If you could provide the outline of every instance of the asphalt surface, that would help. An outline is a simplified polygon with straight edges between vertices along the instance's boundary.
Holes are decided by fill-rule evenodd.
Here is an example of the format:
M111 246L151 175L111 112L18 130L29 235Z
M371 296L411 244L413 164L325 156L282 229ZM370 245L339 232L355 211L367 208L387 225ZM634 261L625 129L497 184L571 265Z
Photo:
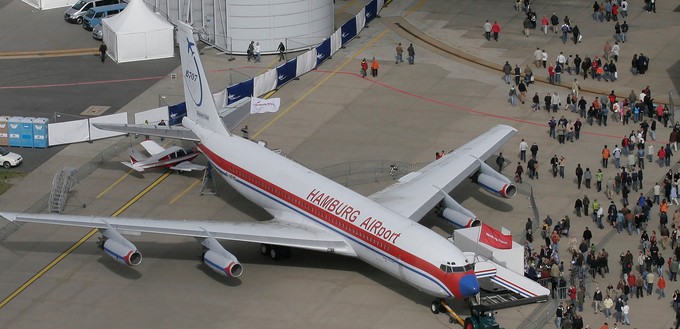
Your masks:
M567 157L566 179L549 176L549 166L541 166L541 180L525 180L522 189L533 187L541 218L550 215L555 219L570 215L573 231L578 237L591 220L573 216L573 200L585 193L592 199L605 197L602 193L575 187L573 169L577 162L597 170L603 144L616 144L633 126L584 127L580 141L561 145L546 136L545 122L554 114L531 111L528 104L511 107L507 101L508 88L498 71L461 59L406 34L387 18L404 18L419 31L447 46L500 66L507 60L525 66L537 44L554 54L564 47L555 35L523 37L519 28L522 15L513 11L510 3L468 1L452 7L447 0L393 2L371 26L320 68L286 85L277 95L284 105L279 113L248 117L252 138L263 139L311 169L349 161L387 159L418 163L433 160L435 151L454 149L497 123L512 124L520 132L502 148L507 160L514 164L520 139L540 144L539 160L544 165L554 153ZM199 262L200 248L192 238L145 235L129 237L144 253L144 263L136 268L126 268L101 254L92 238L52 268L5 306L0 313L0 328L58 327L85 328L151 327L254 328L431 328L450 327L445 316L429 313L431 298L361 262L352 259L296 250L290 260L275 262L259 254L259 245L227 242L223 245L240 259L246 268L242 278L224 281ZM269 216L219 181L219 196L199 196L201 174L171 175L121 215L150 218L232 220L263 220ZM0 243L0 297L9 295L80 238L87 230L28 224ZM123 149L118 157L103 163L94 173L77 185L65 211L69 214L110 215L150 185L162 172L128 176L119 161L125 160ZM671 85L670 67L676 61L677 43L645 37L657 27L641 12L632 12L629 20L637 26L626 54L642 49L655 50L658 67L643 77L625 75L615 84L585 80L589 89L640 90L646 83L661 94ZM52 175L66 163L77 166L112 144L113 140L68 146L0 197L3 210L22 211L48 192ZM453 197L491 226L509 228L516 237L523 234L524 221L534 213L525 196L500 200L466 182L453 191ZM567 13L590 31L588 40L568 50L591 55L599 53L605 40L611 40L611 26L588 21L591 2L577 1L566 3L536 3L539 13ZM499 323L506 328L553 328L554 300L547 304L516 307L498 312ZM646 298L631 301L633 326L640 328L669 328L675 320L667 299ZM232 63L209 50L203 57L213 91L226 85L230 77L214 70L233 68L252 76L277 63L270 56L254 67L238 56ZM638 247L637 236L617 235L608 228L593 231L593 241L608 248L611 268L618 252ZM162 93L181 94L181 81L161 80L122 109L127 110L152 108ZM416 65L393 64L395 43L415 43ZM358 74L360 58L376 56L382 63L379 78L362 79ZM498 19L505 30L498 43L483 40L481 27L485 18ZM420 222L443 235L452 230L430 213ZM590 292L598 285L617 284L617 270L586 284ZM668 169L648 165L645 174L647 188ZM567 88L538 83L530 87L530 92L558 92L564 97ZM390 184L378 182L351 187L366 196ZM583 318L593 327L599 327L607 319L587 308ZM659 23L672 25L670 4L660 4ZM678 28L665 26L667 40L677 40ZM659 128L658 147L669 131ZM604 178L612 177L616 170L609 165ZM462 302L453 308L466 314ZM669 282L668 292L680 287ZM589 100L601 94L585 93ZM560 243L561 252L566 252L567 243ZM561 110L557 115L574 116Z
M66 22L63 18L63 9L37 11L20 1L6 1L0 1L0 25L13 31L0 36L0 88L0 97L2 104L0 115L48 118L52 122L59 122L77 119L83 117L82 112L90 106L97 105L110 107L103 115L115 113L154 84L165 77L179 65L179 57L149 61L117 64L108 58L103 65L95 55L83 55L59 57L54 54L38 58L2 59L2 54L16 51L40 53L47 50L82 49L97 48L100 42L91 38L91 33L74 24ZM24 157L24 164L10 170L28 172L35 169L47 159L63 149L63 145L46 149L33 149L10 147L9 150L20 154Z

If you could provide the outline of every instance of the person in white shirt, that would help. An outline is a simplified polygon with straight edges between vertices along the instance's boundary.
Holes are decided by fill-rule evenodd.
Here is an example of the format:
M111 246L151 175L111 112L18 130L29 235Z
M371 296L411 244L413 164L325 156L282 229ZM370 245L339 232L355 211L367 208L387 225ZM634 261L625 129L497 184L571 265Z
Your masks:
M520 160L526 162L526 152L528 148L528 144L526 143L524 139L522 139L519 145L520 155Z
M255 44L254 51L255 62L260 62L261 52L261 48L259 44L259 42L258 42Z

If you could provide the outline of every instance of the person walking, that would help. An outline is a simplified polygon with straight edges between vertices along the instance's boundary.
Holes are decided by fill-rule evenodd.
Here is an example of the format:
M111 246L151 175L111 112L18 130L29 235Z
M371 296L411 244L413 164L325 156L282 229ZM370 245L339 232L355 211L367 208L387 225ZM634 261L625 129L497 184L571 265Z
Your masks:
M371 72L373 77L377 77L380 66L379 62L373 56L371 64Z
M499 170L498 168L499 173L501 172L503 167L505 163L505 160L503 156L502 152L498 154L500 155L496 158L496 165L497 163Z
M280 43L277 49L279 53L279 61L286 60L285 55L285 47L283 43L284 42L280 42Z
M520 161L522 161L526 162L526 152L528 148L528 144L526 143L524 139L522 139L519 145L520 157Z
M492 26L487 19L485 23L484 23L485 37L488 40L486 41L490 41L491 37Z
M360 70L362 78L366 78L367 74L368 66L368 62L367 64L366 58L362 58L364 59L361 62L361 68Z
M411 43L407 49L408 57L408 61L409 65L413 65L414 64L415 56L415 52L414 48L412 44Z
M108 49L107 44L106 46L105 42L102 42L99 48L100 55L100 59L102 63L104 63L106 58L106 53Z
M247 52L247 61L250 62L254 57L254 41L251 41L251 42L248 47Z
M403 48L400 42L398 44L395 49L396 54L395 59L396 63L394 64L400 64L398 63L403 62Z
M510 100L511 104L513 107L516 106L517 91L515 87L515 85L513 85L510 90L509 93Z
M581 187L582 180L584 173L580 163L578 163L576 168L575 170L575 174L577 178L577 186L579 190ZM579 216L580 218L580 213Z
M494 24L492 25L491 32L493 33L493 37L495 41L498 41L499 33L501 32L501 28L497 21L494 21Z
M256 63L261 61L261 48L258 41L255 45L254 48L254 58Z

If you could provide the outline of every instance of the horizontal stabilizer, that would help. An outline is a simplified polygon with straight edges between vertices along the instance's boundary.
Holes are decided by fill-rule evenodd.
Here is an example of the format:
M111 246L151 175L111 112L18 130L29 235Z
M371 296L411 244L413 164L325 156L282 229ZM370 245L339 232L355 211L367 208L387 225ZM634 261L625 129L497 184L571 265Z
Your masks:
M134 170L139 172L143 172L144 170L144 169L138 166L136 166L130 162L122 162L120 163Z
M171 167L170 168L170 169L179 171L186 172L194 170L199 171L205 170L206 166L201 165L193 163L189 161L185 161L183 162L178 164Z
M162 126L142 124L124 124L92 123L96 128L104 130L135 134L177 139L195 141L199 141L199 138L190 130L182 127L174 126Z

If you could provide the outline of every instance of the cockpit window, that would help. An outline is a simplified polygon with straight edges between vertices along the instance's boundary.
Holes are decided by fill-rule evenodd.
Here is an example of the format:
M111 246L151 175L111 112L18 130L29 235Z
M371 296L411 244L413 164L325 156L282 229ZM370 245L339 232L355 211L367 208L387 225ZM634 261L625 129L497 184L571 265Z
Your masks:
M440 264L440 269L446 273L461 273L470 271L474 269L474 264L467 264L463 266L456 266L448 264Z

